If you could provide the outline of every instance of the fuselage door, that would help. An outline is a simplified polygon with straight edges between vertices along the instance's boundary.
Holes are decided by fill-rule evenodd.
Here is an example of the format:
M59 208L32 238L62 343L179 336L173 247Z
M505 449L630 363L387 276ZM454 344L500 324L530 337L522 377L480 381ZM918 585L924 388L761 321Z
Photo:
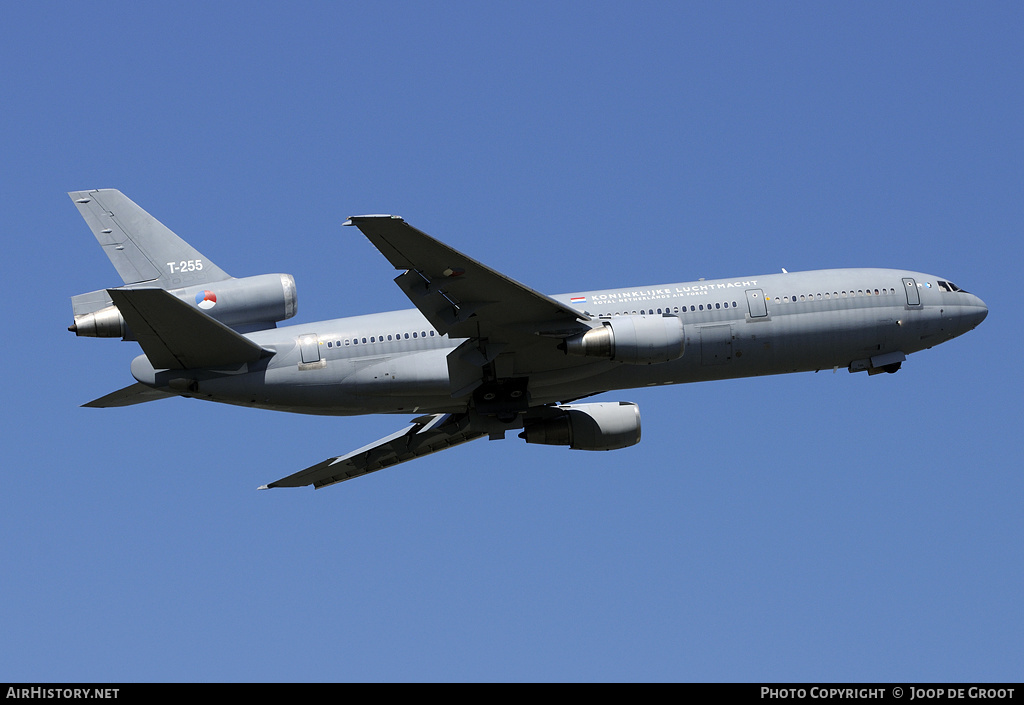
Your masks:
M903 278L903 283L907 298L908 305L913 306L917 306L921 305L920 294L916 283L913 278Z
M767 316L766 304L763 293L761 289L746 290L746 296L749 313L752 318L763 317Z
M319 341L317 335L313 334L300 335L298 339L301 353L301 359L303 364L314 363L320 361Z

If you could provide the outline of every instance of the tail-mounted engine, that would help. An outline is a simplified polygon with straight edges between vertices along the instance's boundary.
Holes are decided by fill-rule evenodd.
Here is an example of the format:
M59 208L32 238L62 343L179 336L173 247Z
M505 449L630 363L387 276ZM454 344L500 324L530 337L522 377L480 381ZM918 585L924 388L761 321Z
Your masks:
M174 295L188 302L211 317L240 332L246 332L274 327L277 322L293 317L297 310L297 294L294 278L287 274L265 274L246 278L222 280L170 291ZM117 307L112 304L105 290L72 297L75 315L74 322L68 329L80 336L97 337L119 337L129 340L134 339Z
M573 449L592 450L615 450L638 444L641 434L641 425L638 405L628 402L608 402L564 405L549 409L550 416L526 421L520 437L531 443L568 446Z
M685 336L682 322L677 316L669 315L653 316L635 315L600 321L602 325L585 332L566 339L560 347L568 354L573 355L604 358L629 364L649 364L666 362L680 358L684 351Z

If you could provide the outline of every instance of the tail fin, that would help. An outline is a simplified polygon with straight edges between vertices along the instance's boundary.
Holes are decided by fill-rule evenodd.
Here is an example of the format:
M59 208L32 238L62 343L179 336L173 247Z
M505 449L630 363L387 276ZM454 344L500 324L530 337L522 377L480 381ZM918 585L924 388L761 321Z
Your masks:
M152 216L116 189L104 189L68 193L126 285L130 286L142 284L168 289L173 289L230 279L229 275Z

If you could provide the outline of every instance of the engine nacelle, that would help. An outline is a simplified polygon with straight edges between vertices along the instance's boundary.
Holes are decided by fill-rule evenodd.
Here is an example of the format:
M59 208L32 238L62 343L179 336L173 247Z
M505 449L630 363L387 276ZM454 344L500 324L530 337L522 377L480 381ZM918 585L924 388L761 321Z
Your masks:
M293 317L297 311L297 294L294 278L287 274L268 274L238 279L228 279L170 291L174 295L186 301L227 326L246 332L271 327L278 322ZM108 305L85 313L77 314L69 330L80 336L97 337L119 337L130 339L124 320L116 306ZM87 306L102 294L108 303L110 298L102 291L73 297L73 303Z
M629 364L649 364L666 362L680 358L684 351L685 336L681 318L671 315L649 316L640 315L619 317L612 320L601 320L602 325L584 333L565 339L564 348L567 354L605 358Z
M609 402L557 406L550 417L528 421L519 437L531 443L568 446L573 449L590 450L613 450L631 446L640 442L641 428L639 409L636 404L628 402Z

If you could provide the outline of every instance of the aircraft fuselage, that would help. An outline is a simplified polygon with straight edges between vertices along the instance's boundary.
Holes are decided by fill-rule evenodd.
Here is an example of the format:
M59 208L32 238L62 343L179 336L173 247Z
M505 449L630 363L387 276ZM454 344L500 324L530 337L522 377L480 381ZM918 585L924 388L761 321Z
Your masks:
M895 371L904 357L972 330L988 312L982 300L932 275L896 269L836 269L571 293L551 297L602 321L627 316L677 316L685 333L684 353L678 359L654 364L628 364L602 359L578 358L568 367L557 337L535 336L538 352L529 369L519 369L514 358L501 376L527 379L531 405L571 400L610 390L838 368ZM455 390L447 357L464 341L438 334L417 309L409 309L270 329L249 334L249 339L276 352L271 358L222 370L155 371L143 354L132 363L133 376L145 384L201 399L292 412L332 415L379 413L434 413L466 411L470 397Z

